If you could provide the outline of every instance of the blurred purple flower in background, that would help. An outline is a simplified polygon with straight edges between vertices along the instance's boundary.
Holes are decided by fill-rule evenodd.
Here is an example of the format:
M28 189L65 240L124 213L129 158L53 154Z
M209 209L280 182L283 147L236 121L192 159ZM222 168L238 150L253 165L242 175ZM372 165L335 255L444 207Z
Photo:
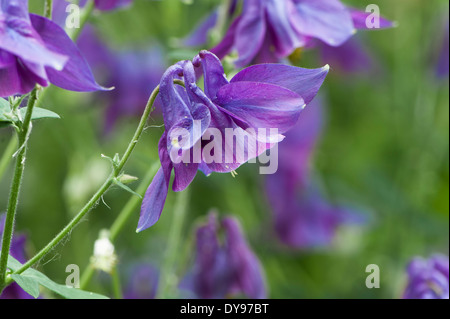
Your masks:
M96 34L94 29L90 26L86 26L77 42L80 49L93 69L97 77L115 89L107 94L101 94L96 96L106 102L107 106L106 110L105 129L109 132L120 118L128 116L140 116L144 110L149 97L152 91L157 87L166 67L163 51L157 44L147 49L114 50L108 47ZM159 110L160 100L159 96L155 102L155 107Z
M135 0L94 0L95 8L99 10L106 11L108 11L118 9L129 5ZM83 6L86 4L87 0L81 0L79 5Z
M339 0L287 0L283 1L273 0L249 0L244 2L242 14L233 22L223 40L220 44L210 51L222 58L235 48L240 55L235 65L241 67L252 63L271 62L276 62L292 53L296 48L306 46L313 39L317 39L330 46L339 46L346 42L359 28L366 28L365 23L367 13L347 8ZM382 25L388 25L385 19ZM256 44L248 46L250 42Z
M299 120L294 128L286 135L286 139L279 147L279 169L275 174L266 176L266 188L269 201L272 208L276 234L283 243L294 248L307 248L328 246L332 241L339 226L345 223L359 222L363 220L347 208L335 206L327 202L313 186L310 175L310 161L323 125L322 107L317 97L310 105L303 110Z
M124 299L155 299L157 290L159 278L159 272L153 265L147 264L142 264L133 268L131 273L131 277L127 287L124 293Z
M242 12L231 24L222 41L214 48L209 50L222 59L232 51L236 49L239 55L236 65L242 67L254 63L266 63L279 62L281 58L289 56L296 48L326 45L330 47L338 47L344 44L355 34L357 29L368 29L366 22L370 14L362 11L347 7L338 0L248 0L243 2ZM198 46L206 43L208 33L217 23L218 15L216 11L201 24L197 28L185 41L185 45ZM381 17L379 28L393 27L393 23Z
M25 94L31 91L36 84L47 86L49 82L64 89L75 91L92 91L105 89L96 83L89 66L75 44L71 40L62 28L48 19L40 16L28 13L28 0L0 0L0 97L5 97L17 94Z
M25 245L26 239L25 235L15 235L11 243L10 251L10 255L22 263L26 263ZM16 283L13 283L6 287L0 296L0 299L35 299L27 293ZM0 240L3 236L3 233L6 216L5 214L0 214ZM1 245L1 239L0 242Z
M448 17L446 22L442 41L436 73L439 78L444 78L449 76L449 24Z
M244 236L239 222L234 217L224 217L219 224L215 213L210 213L208 222L198 227L196 233L196 249L194 265L192 270L182 283L180 288L191 290L197 298L204 299L218 299L235 296L239 294L244 294L247 298L258 299L267 298L265 280L263 270L258 259L252 251L247 242ZM220 239L223 231L223 243Z
M449 257L442 255L435 255L428 259L424 259L420 257L414 258L407 267L408 277L408 284L403 295L403 299L449 299Z
M173 186L173 191L182 191L193 181L198 170L208 175L214 172L224 173L233 171L253 157L257 156L283 139L282 135L295 125L303 107L311 101L317 93L329 70L328 66L312 70L277 64L256 65L242 70L229 82L225 76L223 68L217 57L208 51L203 51L192 61L182 61L169 68L164 75L160 84L160 94L165 127L165 131L159 143L159 155L162 166L151 183L143 200L138 228L141 231L155 224L161 215L167 195L172 170L176 171ZM249 140L247 145L225 140L227 129L231 129ZM261 142L261 136L249 133L247 129L257 132L261 129L277 129L276 134L271 132ZM209 142L209 155L213 151L212 160L205 160L203 151L205 147L202 137ZM196 71L204 75L204 92L196 84L197 78ZM181 142L176 131L183 128L191 138L183 138ZM174 84L174 80L184 78L185 88ZM201 158L196 160L193 152L198 150ZM218 130L222 137L211 139ZM248 145L255 145L255 149L250 150ZM195 127L199 122L201 127ZM230 152L232 158L227 157Z

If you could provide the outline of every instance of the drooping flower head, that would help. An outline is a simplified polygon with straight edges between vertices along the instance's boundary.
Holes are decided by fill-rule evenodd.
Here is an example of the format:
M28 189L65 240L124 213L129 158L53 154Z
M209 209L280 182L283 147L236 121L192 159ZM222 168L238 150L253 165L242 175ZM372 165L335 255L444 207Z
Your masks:
M143 200L138 231L145 229L156 223L161 214L167 194L172 169L175 173L173 191L182 191L192 182L198 170L208 175L214 172L224 173L233 171L249 160L255 158L282 140L283 134L295 125L302 109L315 97L329 69L328 66L311 70L277 64L267 64L257 65L244 69L228 81L218 57L207 51L203 51L192 61L182 61L169 68L161 79L160 92L165 131L159 143L159 155L162 167L156 175ZM197 87L197 73L204 76L204 91ZM184 87L174 83L175 80L183 80Z
M31 91L36 84L46 86L51 83L64 89L75 91L91 91L104 89L96 83L88 65L76 46L62 28L47 18L28 13L28 0L0 0L0 97L5 97L17 94L25 94Z
M408 284L403 295L403 299L449 299L449 257L442 255L435 255L430 258L426 259L419 257L414 258L407 267L408 279Z
M275 232L282 243L290 247L300 249L330 246L334 238L337 230L342 224L359 222L363 220L349 208L332 205L325 200L320 192L315 188L310 175L311 171L310 162L322 129L322 107L317 97L303 112L296 126L286 135L286 139L279 145L279 169L275 174L266 176L266 188L268 197L273 213Z
M25 264L26 260L25 248L26 236L24 235L15 235L11 243L10 250L10 255L12 256L20 262ZM23 290L20 286L15 283L13 283L5 288L1 294L0 299L35 299ZM3 234L6 215L4 214L0 214L0 245Z
M339 0L245 0L243 4L242 12L231 24L221 43L210 50L221 59L233 50L237 50L239 57L236 64L239 68L253 63L276 62L292 53L296 48L315 45L311 42L319 41L331 46L337 47L343 44L356 33L357 29L367 29L366 21L370 14L344 6ZM379 28L391 27L392 23L385 19L380 17Z
M211 212L208 222L197 229L196 234L196 248L194 265L192 271L185 280L182 288L191 290L197 298L207 299L216 298L221 298L242 294L249 298L256 299L266 298L267 296L265 280L263 270L258 259L249 246L245 238L238 220L232 217L225 217L219 223L215 214ZM223 241L219 240L223 232Z

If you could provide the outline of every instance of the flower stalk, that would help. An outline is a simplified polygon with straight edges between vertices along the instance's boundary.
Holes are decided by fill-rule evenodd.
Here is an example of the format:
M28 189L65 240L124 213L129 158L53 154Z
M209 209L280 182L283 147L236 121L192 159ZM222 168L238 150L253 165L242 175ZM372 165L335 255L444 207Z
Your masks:
M22 179L25 166L26 157L27 143L31 128L31 119L33 110L37 100L37 94L38 88L36 87L30 94L28 102L26 114L19 128L18 134L19 148L16 154L16 161L13 178L10 190L2 242L0 261L0 293L1 293L6 284L7 263L10 250L11 242L13 235L13 231L19 196Z

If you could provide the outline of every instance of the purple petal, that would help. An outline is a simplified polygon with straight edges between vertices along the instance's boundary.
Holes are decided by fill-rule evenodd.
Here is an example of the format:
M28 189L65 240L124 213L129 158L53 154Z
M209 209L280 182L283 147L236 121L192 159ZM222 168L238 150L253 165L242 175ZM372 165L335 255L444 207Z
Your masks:
M38 83L43 86L48 86L46 79L41 78L35 74L27 67L26 63L22 61L22 63L18 62L14 56L13 64L6 66L7 63L9 63L8 58L4 58L2 63L6 65L0 68L0 97L6 97L11 96L17 94L24 94L28 93L35 87L36 83ZM6 51L0 51L0 56L5 55L1 53Z
M276 53L279 57L285 57L292 53L294 49L301 46L303 42L301 38L292 25L290 19L291 14L295 8L290 1L268 0L270 1L266 1L267 18L274 34L274 42Z
M240 25L241 19L240 17L237 17L230 26L222 41L215 47L209 51L216 55L219 59L223 59L233 48L235 43L235 37L237 30L238 26Z
M317 93L329 71L329 67L327 66L317 69L305 69L286 65L276 64L263 64L251 66L239 72L230 82L233 83L243 81L262 82L277 85L288 89L296 93L302 97L306 104L310 103Z
M0 50L2 49L16 55L21 59L47 66L58 70L62 69L69 58L61 52L58 52L45 44L41 37L36 33L28 19L6 16L4 21L2 16L0 16L0 44ZM47 21L51 21L42 17L41 18Z
M210 52L206 51L201 51L199 55L193 61L194 65L200 64L203 71L204 77L204 91L211 100L215 98L218 91L221 87L229 83L225 75L223 67L218 57Z
M129 5L133 0L95 0L95 5L96 9L106 11L112 10Z
M366 22L368 17L370 17L372 13L370 11L369 13L355 9L351 8L350 7L350 11L354 26L357 29L369 29ZM385 19L387 18L380 17L380 27L381 29L394 27L394 23L392 21Z
M297 11L293 20L295 23L295 27L300 34L317 38L332 46L338 46L343 43L355 33L355 29L353 23L349 10L338 0L297 0L296 3Z
M169 184L164 175L163 168L160 168L154 178L152 182L147 190L142 203L141 209L140 218L138 223L137 232L144 230L154 225L159 219L161 215L164 206L168 191Z
M48 67L46 69L48 77L51 83L64 89L82 92L100 90L107 90L96 83L90 68L78 49L62 28L53 22L43 17L31 14L31 21L34 27L50 50L69 57L68 61L65 65L63 71L58 71L52 68Z
M266 32L267 30L264 16L265 12L264 7L262 2L258 0L248 0L244 2L244 6L240 21L235 32L239 35L235 39L235 44L236 48L239 53L239 58L236 62L237 67L242 67L250 64L257 55L264 41Z
M183 40L183 45L193 47L205 45L208 41L208 35L210 30L216 25L218 17L218 10L216 10L210 15L196 27L194 31Z
M247 296L254 299L262 299L266 298L266 287L262 268L258 259L249 247L243 235L242 231L238 222L235 218L229 217L223 219L222 224L225 231L227 256L230 261L230 265L237 281L234 285Z
M222 87L217 94L217 102L220 106L241 118L244 118L254 129L263 128L278 128L281 134L285 132L295 124L304 105L303 99L296 93L280 86L266 83L250 82L241 81L243 82L234 82Z

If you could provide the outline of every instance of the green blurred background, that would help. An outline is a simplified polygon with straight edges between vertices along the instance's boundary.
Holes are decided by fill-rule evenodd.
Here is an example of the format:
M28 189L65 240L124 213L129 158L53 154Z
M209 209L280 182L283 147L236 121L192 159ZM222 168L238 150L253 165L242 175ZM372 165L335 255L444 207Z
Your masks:
M378 63L378 72L367 74L342 74L332 69L322 89L327 121L313 161L315 174L320 177L328 198L333 202L351 204L368 216L369 222L365 226L340 229L333 245L325 249L305 251L287 249L278 242L274 234L262 179L255 165L247 165L239 169L237 176L214 174L207 179L200 173L190 187L187 217L182 229L180 251L177 255L175 275L182 276L191 265L193 257L193 230L213 207L223 214L233 214L241 220L250 244L264 265L270 298L399 298L406 282L405 267L411 258L418 255L426 257L435 252L449 254L449 98L448 79L437 79L434 74L436 61L443 38L443 22L448 16L448 0L345 1L346 4L363 9L370 3L378 3L384 16L399 23L397 28L380 31L361 31L359 36ZM123 152L138 123L138 118L124 118L110 135L103 135L103 114L106 106L94 101L92 94L78 94L52 87L40 105L59 113L63 119L38 122L33 127L16 226L16 231L28 235L27 249L30 256L46 244L84 204L109 173L109 162L100 156ZM176 41L189 33L221 1L193 0L189 3L173 0L153 1L137 0L129 9L96 15L93 21L105 41L116 49L157 42L167 49L168 64L179 58L192 58L193 53L175 47ZM117 188L107 193L103 202L72 232L70 236L41 262L40 269L56 282L65 282L67 264L77 264L85 270L100 230L109 227L131 195ZM178 194L170 193L161 219L154 227L139 234L135 232L139 214L138 209L116 241L116 246L123 286L129 276L130 266L139 262L148 262L160 266L164 258L168 234L173 221L173 208ZM163 128L149 127L125 169L128 173L142 178L157 159L157 143ZM381 289L367 289L365 285L365 267L370 264L378 264L381 270ZM109 294L112 286L108 277L96 274L88 289ZM12 169L12 165L0 183L0 212L6 204ZM302 67L317 67L323 64L316 59L317 51L309 51L299 60ZM0 132L0 154L12 137L12 130L3 128ZM41 12L43 1L32 0L30 4L34 11ZM162 122L156 115L149 125L158 125ZM134 189L139 182L130 185Z

